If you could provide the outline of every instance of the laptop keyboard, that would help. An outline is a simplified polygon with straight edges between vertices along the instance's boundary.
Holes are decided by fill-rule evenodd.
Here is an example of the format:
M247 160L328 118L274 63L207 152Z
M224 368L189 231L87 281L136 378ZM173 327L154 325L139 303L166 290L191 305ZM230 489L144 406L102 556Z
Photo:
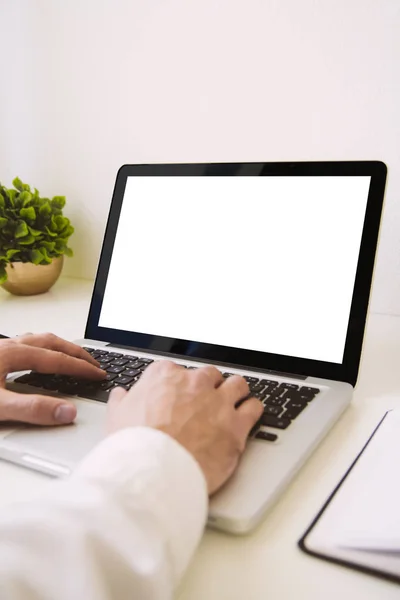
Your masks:
M16 379L16 382L28 384L32 386L64 394L87 398L107 403L111 390L115 387L119 386L129 390L132 386L139 378L145 369L154 360L146 358L137 357L120 353L94 349L85 347L84 349L90 353L99 363L101 368L107 372L106 379L100 382L80 379L62 375L42 374L34 372L24 375Z
M136 383L144 371L153 361L152 359L84 347L107 373L106 379L100 382L84 380L62 375L42 374L33 371L18 378L14 381L62 394L86 398L103 402L107 402L111 391L114 387L121 387L128 390ZM319 388L298 385L290 382L283 382L249 376L244 376L250 388L251 395L256 397L264 404L264 412L259 421L250 433L257 439L268 441L274 441L278 438L277 434L259 428L264 427L281 430L285 430L320 392ZM223 372L225 379L234 373ZM198 368L182 366L189 369Z

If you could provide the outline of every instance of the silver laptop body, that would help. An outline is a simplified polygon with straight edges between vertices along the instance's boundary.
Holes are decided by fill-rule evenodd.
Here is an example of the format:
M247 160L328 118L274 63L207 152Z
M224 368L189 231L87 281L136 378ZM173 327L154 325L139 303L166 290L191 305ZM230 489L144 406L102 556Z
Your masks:
M226 375L243 374L266 408L261 423L253 431L237 472L210 501L209 525L235 534L245 533L254 528L351 401L357 379L386 179L386 166L379 161L358 162L125 165L118 173L84 339L77 342L109 365L120 365L112 384L117 386L120 376L132 386L151 360L171 360L191 368L213 363ZM104 436L107 390L69 393L56 382L39 392L68 397L77 405L78 415L74 425L54 428L18 427L0 439L0 458L57 477L67 477L81 458ZM19 373L8 377L8 386L17 392L36 393L44 380L35 374Z

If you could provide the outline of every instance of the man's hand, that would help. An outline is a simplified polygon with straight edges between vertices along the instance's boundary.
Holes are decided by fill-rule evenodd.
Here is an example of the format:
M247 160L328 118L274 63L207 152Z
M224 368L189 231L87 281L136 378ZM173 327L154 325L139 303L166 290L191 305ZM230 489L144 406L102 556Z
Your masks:
M249 432L262 414L262 405L255 397L244 401L237 409L235 405L249 394L249 388L243 377L231 376L225 380L220 372L211 366L195 370L187 370L169 361L160 361L148 367L139 381L128 393L121 388L115 388L111 394L108 404L108 423L110 432L132 426L147 426L161 430L173 437L191 453L200 465L206 478L210 494L216 491L233 473L244 449Z
M68 424L76 418L76 407L71 403L62 399L38 394L30 395L15 393L5 389L5 379L9 373L25 370L33 370L43 373L55 373L90 379L104 379L106 373L100 369L97 362L82 348L70 342L63 340L52 334L46 334L36 335L29 334L15 338L0 340L0 421L21 421L34 424L45 425Z

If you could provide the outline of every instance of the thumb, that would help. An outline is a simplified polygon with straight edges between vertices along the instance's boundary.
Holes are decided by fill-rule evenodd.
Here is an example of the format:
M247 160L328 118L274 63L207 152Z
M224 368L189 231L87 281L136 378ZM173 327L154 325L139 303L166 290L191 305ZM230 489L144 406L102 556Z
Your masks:
M128 392L124 388L116 387L111 390L107 404L107 432L111 433L119 428L115 425L118 423L118 418L119 412L118 407L120 406L123 399Z
M124 388L118 387L114 387L111 391L109 395L108 406L110 408L114 405L115 405L119 404L122 399L126 396L127 392Z
M0 390L0 421L17 421L39 425L57 425L68 424L74 421L77 412L76 408L73 404L62 399L49 396L19 394L6 390Z

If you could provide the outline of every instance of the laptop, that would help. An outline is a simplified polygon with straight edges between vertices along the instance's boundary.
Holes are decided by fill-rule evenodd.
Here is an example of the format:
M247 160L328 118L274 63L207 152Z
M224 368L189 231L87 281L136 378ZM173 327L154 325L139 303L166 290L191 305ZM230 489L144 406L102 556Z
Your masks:
M245 377L252 393L264 403L264 414L253 431L236 473L210 501L208 525L237 534L253 529L349 404L357 380L386 179L386 167L381 161L343 162L124 165L118 172L84 338L77 343L88 349L107 371L107 381L96 383L37 373L18 373L7 379L10 389L71 397L79 409L75 425L53 428L19 426L0 440L0 458L58 477L68 476L78 462L104 435L105 407L111 389L118 384L130 389L153 360L172 360L190 369L210 364L217 366L226 378L236 373Z

